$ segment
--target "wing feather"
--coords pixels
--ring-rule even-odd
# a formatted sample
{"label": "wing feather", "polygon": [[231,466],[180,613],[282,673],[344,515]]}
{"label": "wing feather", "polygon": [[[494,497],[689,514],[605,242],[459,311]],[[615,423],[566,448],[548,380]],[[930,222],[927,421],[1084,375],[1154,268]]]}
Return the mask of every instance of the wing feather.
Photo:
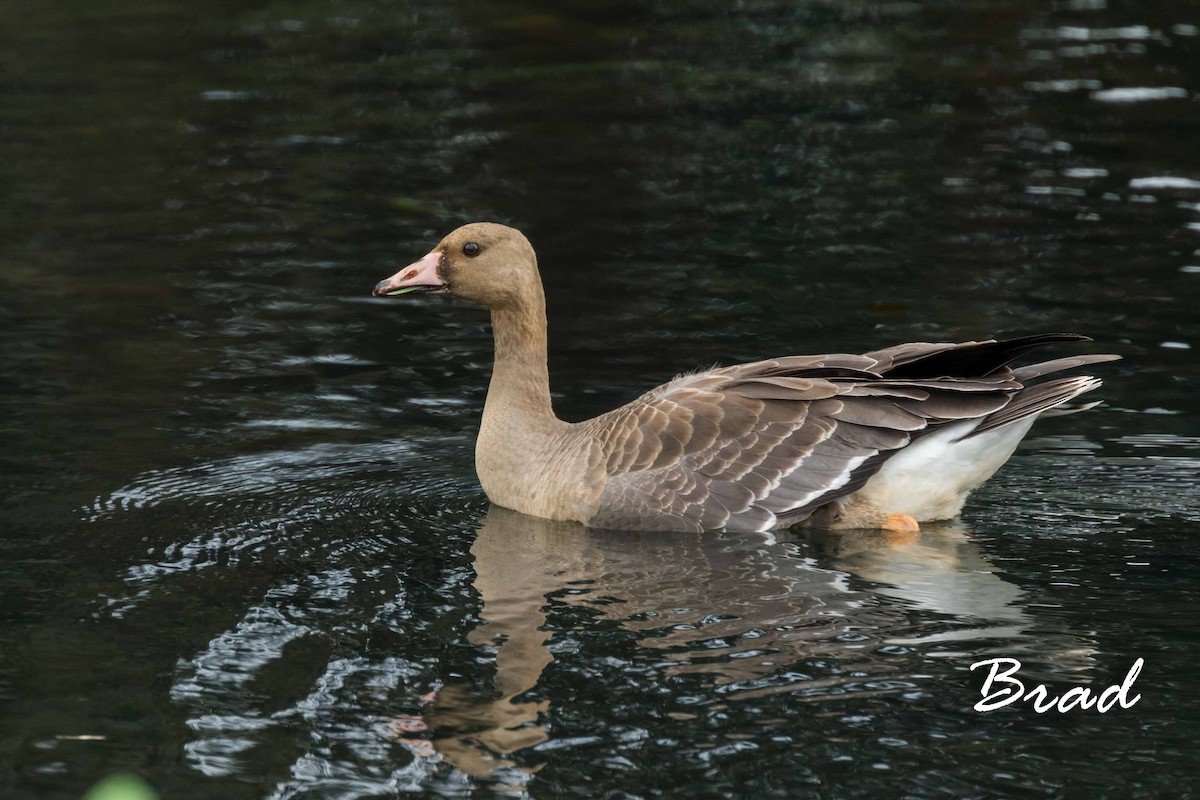
{"label": "wing feather", "polygon": [[1025,388],[1020,380],[1067,368],[1109,360],[1107,356],[1083,356],[1056,360],[1012,370],[1006,364],[1030,349],[1050,342],[1075,340],[1071,334],[1051,334],[1004,341],[905,344],[862,355],[795,356],[734,366],[681,377],[616,410],[581,425],[600,452],[588,459],[604,487],[589,523],[597,527],[681,530],[764,530],[801,521],[819,507],[860,489],[890,456],[927,431],[960,420],[979,419],[988,429],[1043,411],[1093,386],[1071,379]]}

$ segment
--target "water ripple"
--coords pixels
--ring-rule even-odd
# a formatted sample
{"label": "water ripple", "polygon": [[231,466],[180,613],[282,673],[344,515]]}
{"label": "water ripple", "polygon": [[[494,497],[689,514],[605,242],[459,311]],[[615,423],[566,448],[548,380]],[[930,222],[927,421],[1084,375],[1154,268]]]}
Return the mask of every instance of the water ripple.
{"label": "water ripple", "polygon": [[[471,484],[446,474],[433,451],[467,447],[466,441],[447,442],[444,436],[433,442],[408,439],[356,445],[321,444],[298,450],[284,450],[236,457],[194,466],[149,471],[91,504],[86,520],[94,522],[117,512],[154,507],[166,503],[213,507],[253,500],[261,507],[291,506],[296,497],[305,496],[322,505],[361,507],[365,503],[393,501],[400,486],[414,493],[407,501],[421,505],[432,495],[463,496]],[[313,495],[312,490],[326,483],[359,476],[364,480],[347,482],[346,491],[330,496]]]}
{"label": "water ripple", "polygon": [[[414,519],[429,527],[452,523],[478,505],[479,489],[462,465],[470,442],[439,437],[436,441],[412,438],[374,443],[322,445],[229,458],[195,466],[149,471],[123,487],[93,501],[84,514],[90,523],[120,524],[122,516],[134,513],[153,514],[170,522],[159,541],[150,540],[147,556],[127,566],[124,576],[125,591],[106,598],[105,614],[120,618],[149,597],[151,588],[170,578],[216,567],[226,569],[281,558],[321,558],[335,564],[346,558],[357,564],[423,533],[413,530]],[[337,530],[337,535],[310,536],[317,530]]]}

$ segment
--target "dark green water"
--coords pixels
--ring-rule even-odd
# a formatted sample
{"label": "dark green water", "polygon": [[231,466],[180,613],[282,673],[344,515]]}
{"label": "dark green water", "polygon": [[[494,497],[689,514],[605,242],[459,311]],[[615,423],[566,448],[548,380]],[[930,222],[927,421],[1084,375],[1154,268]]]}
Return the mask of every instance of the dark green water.
{"label": "dark green water", "polygon": [[[897,3],[762,2],[239,2],[11,0],[0,58],[0,796],[75,799],[105,774],[132,769],[168,798],[368,798],[505,793],[542,797],[1188,797],[1200,795],[1200,556],[1200,370],[1200,16],[1192,3],[1100,0]],[[473,476],[472,443],[491,361],[486,315],[461,303],[371,301],[369,288],[463,221],[494,218],[522,227],[538,249],[550,304],[552,377],[559,413],[575,420],[609,408],[687,368],[770,356],[1052,330],[1082,331],[1127,360],[1103,367],[1102,408],[1046,423],[959,519],[900,546],[870,537],[608,535],[490,510]],[[1038,715],[1026,706],[976,713],[982,675],[969,664],[999,655],[1022,659],[1027,680],[1104,688],[1144,658],[1134,708]]]}

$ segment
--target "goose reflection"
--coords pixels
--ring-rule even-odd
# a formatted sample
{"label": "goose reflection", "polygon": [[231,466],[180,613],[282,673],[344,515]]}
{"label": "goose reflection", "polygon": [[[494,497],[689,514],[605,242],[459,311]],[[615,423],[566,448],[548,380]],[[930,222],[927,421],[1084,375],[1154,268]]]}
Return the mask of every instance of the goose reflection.
{"label": "goose reflection", "polygon": [[[781,537],[754,535],[606,532],[535,518],[492,506],[472,547],[482,624],[469,635],[472,643],[495,651],[495,693],[485,698],[469,686],[450,683],[430,698],[425,715],[401,720],[399,729],[429,731],[431,739],[403,738],[415,755],[446,760],[469,775],[523,784],[538,768],[536,746],[547,742],[550,702],[531,693],[552,661],[550,617],[558,606],[582,606],[634,633],[646,654],[643,666],[661,676],[701,674],[728,700],[789,691],[797,701],[826,700],[843,684],[863,677],[906,677],[904,659],[894,657],[895,648],[935,646],[939,642],[975,639],[970,654],[989,652],[989,643],[1009,654],[1032,645],[1042,657],[1056,647],[1059,665],[1069,670],[1088,667],[1092,649],[1071,636],[1055,645],[1047,636],[1021,636],[1033,628],[1017,587],[999,578],[963,525],[927,527],[922,534],[903,536],[876,531],[808,532]],[[839,661],[845,677],[797,679],[796,663],[814,658]],[[878,655],[879,648],[892,648],[890,658]]]}

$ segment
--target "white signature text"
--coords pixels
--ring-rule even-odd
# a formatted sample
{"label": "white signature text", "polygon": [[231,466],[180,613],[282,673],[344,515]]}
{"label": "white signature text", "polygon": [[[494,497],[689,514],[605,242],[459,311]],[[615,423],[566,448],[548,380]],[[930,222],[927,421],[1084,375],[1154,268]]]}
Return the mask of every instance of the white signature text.
{"label": "white signature text", "polygon": [[1069,689],[1060,696],[1052,695],[1045,685],[1039,684],[1027,691],[1024,682],[1015,677],[1022,663],[1016,658],[998,657],[973,663],[969,668],[973,671],[979,667],[990,667],[981,690],[982,699],[973,706],[974,710],[981,712],[989,712],[1022,700],[1032,703],[1035,712],[1041,714],[1053,709],[1061,713],[1075,708],[1090,709],[1094,707],[1100,713],[1105,713],[1118,704],[1127,710],[1141,699],[1140,693],[1130,698],[1129,693],[1144,664],[1144,659],[1138,657],[1121,683],[1110,686],[1097,693],[1090,688],[1077,686]]}

